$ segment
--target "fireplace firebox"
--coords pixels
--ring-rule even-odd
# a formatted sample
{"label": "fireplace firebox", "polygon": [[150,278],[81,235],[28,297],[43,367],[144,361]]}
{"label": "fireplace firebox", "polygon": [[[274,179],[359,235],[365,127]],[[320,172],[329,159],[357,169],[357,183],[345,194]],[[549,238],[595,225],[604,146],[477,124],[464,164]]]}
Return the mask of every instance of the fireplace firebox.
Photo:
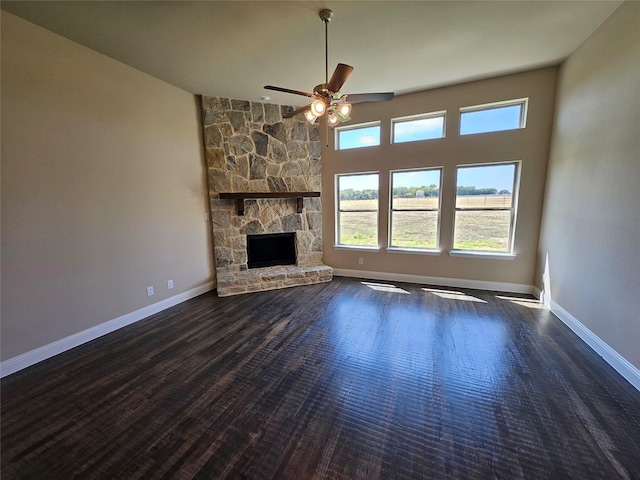
{"label": "fireplace firebox", "polygon": [[256,235],[247,235],[247,243],[248,269],[281,265],[292,265],[296,263],[295,232],[287,232],[285,233],[264,234]]}

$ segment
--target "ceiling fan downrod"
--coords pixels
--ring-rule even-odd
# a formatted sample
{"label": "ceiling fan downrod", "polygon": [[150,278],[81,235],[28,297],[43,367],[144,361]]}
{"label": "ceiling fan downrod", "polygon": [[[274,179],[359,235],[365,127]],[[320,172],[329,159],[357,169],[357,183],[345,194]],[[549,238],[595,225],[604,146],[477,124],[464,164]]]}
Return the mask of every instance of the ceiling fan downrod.
{"label": "ceiling fan downrod", "polygon": [[328,9],[324,9],[319,12],[319,16],[323,22],[325,26],[325,84],[327,84],[329,80],[328,77],[328,23],[331,21],[333,14],[332,10]]}

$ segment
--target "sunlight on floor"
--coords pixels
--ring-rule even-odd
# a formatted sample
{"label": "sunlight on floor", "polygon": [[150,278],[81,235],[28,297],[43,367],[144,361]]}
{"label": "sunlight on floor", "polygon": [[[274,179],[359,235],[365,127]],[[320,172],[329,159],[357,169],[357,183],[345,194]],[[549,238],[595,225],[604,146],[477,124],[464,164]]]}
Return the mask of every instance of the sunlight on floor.
{"label": "sunlight on floor", "polygon": [[440,290],[428,288],[422,288],[422,290],[433,294],[439,297],[447,299],[466,301],[483,303],[487,303],[487,302],[474,296],[468,295],[462,292],[451,291],[447,290]]}
{"label": "sunlight on floor", "polygon": [[522,298],[503,296],[496,295],[496,298],[502,300],[510,301],[511,303],[533,309],[544,309],[545,307],[540,301],[536,299]]}
{"label": "sunlight on floor", "polygon": [[364,285],[374,290],[393,293],[409,294],[411,293],[407,291],[394,285],[368,282],[360,282]]}

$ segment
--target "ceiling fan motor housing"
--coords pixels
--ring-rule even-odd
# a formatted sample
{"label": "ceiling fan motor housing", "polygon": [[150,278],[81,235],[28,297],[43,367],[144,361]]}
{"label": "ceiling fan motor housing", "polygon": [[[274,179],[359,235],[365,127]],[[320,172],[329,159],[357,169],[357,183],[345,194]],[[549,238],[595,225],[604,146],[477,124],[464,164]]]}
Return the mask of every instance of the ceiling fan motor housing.
{"label": "ceiling fan motor housing", "polygon": [[328,90],[328,84],[326,83],[321,83],[323,84],[316,85],[313,90],[314,94],[324,97],[329,98],[329,97],[334,94]]}

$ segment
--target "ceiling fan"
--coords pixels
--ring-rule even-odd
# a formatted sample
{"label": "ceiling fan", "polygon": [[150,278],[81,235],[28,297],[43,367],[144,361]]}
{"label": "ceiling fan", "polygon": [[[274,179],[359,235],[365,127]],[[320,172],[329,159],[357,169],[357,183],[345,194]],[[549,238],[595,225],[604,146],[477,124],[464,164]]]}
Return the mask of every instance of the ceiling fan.
{"label": "ceiling fan", "polygon": [[334,126],[350,120],[351,105],[357,103],[384,101],[391,101],[394,97],[394,92],[376,93],[342,94],[340,90],[354,69],[354,67],[342,63],[338,64],[330,79],[328,77],[328,23],[332,20],[333,12],[329,9],[322,9],[319,13],[320,19],[325,23],[325,82],[315,86],[312,93],[274,86],[266,84],[265,89],[305,96],[313,99],[310,104],[283,115],[284,118],[290,118],[303,112],[308,121],[313,124],[317,118],[327,113],[327,126]]}

